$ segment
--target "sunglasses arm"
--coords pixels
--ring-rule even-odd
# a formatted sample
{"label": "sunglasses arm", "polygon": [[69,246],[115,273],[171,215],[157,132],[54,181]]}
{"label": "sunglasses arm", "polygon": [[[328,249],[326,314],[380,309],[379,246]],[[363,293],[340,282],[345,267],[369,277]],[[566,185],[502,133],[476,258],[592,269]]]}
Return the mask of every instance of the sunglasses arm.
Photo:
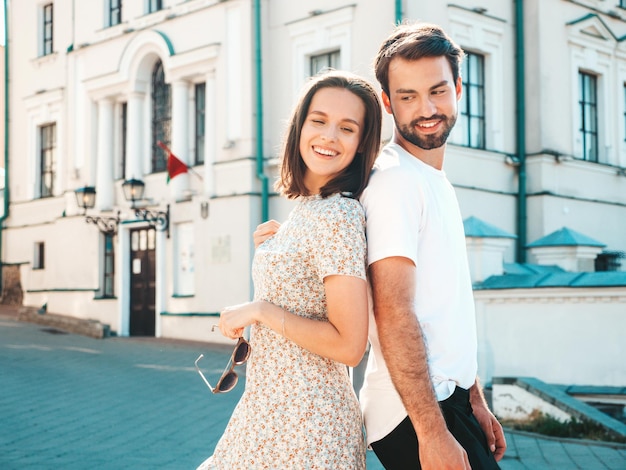
{"label": "sunglasses arm", "polygon": [[195,363],[195,367],[202,379],[211,391],[213,393],[215,393],[215,390],[210,384],[202,372],[198,365],[199,359],[203,358],[203,354],[199,354],[201,355],[196,359]]}

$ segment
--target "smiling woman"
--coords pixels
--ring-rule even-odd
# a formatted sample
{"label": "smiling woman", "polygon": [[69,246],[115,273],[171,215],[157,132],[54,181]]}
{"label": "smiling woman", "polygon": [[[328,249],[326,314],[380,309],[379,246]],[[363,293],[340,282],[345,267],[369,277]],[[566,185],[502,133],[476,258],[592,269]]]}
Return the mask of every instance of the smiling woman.
{"label": "smiling woman", "polygon": [[302,468],[365,469],[365,448],[361,413],[346,367],[358,365],[367,345],[368,307],[365,271],[366,253],[364,212],[357,198],[366,186],[380,143],[382,110],[374,89],[361,78],[341,72],[328,72],[312,78],[295,108],[286,135],[278,191],[298,201],[284,224],[271,220],[258,227],[254,235],[256,250],[252,269],[255,296],[252,302],[226,308],[221,313],[219,328],[230,339],[242,336],[245,327],[250,326],[250,353],[246,374],[246,388],[213,455],[201,468]]}

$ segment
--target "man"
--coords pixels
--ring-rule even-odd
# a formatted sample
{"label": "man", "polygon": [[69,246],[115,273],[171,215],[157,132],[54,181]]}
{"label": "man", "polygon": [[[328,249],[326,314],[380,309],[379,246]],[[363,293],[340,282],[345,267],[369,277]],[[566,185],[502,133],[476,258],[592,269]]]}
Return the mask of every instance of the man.
{"label": "man", "polygon": [[496,469],[506,447],[502,427],[487,407],[477,377],[477,345],[473,296],[467,260],[463,224],[454,190],[442,170],[447,138],[456,121],[462,84],[458,69],[464,53],[438,26],[426,24],[397,26],[381,47],[375,61],[375,71],[382,88],[382,101],[387,112],[393,115],[395,126],[393,139],[382,151],[368,186],[361,198],[367,217],[368,260],[373,302],[373,317],[370,322],[370,355],[361,397],[369,443],[386,469]]}

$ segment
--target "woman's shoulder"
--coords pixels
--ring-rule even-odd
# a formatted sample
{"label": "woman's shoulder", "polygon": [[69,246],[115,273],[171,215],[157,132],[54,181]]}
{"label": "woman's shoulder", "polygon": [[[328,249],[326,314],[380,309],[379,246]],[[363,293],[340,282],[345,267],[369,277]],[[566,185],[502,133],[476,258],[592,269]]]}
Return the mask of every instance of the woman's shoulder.
{"label": "woman's shoulder", "polygon": [[335,194],[323,200],[323,207],[320,213],[320,219],[330,222],[344,224],[364,223],[365,219],[365,213],[362,205],[358,200],[348,195],[339,194]]}

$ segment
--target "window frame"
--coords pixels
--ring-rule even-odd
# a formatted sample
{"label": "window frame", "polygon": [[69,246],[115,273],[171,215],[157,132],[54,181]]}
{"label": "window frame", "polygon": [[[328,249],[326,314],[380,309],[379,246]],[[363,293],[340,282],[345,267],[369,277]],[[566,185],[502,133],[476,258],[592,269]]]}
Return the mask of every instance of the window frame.
{"label": "window frame", "polygon": [[147,14],[150,14],[159,11],[163,9],[163,0],[146,0]]}
{"label": "window frame", "polygon": [[[599,130],[598,107],[599,102],[598,85],[598,75],[583,70],[579,70],[578,75],[578,108],[580,120],[580,126],[578,131],[582,141],[582,145],[580,157],[582,160],[599,163]],[[592,85],[590,90],[587,86],[588,82]],[[588,142],[590,137],[593,142]],[[591,148],[587,147],[591,144]]]}
{"label": "window frame", "polygon": [[119,117],[120,121],[119,123],[120,141],[119,152],[120,150],[119,159],[119,178],[125,181],[126,177],[127,144],[128,110],[128,103],[123,101],[120,105]]}
{"label": "window frame", "polygon": [[45,242],[41,241],[34,242],[33,260],[32,269],[35,270],[41,270],[45,269]]}
{"label": "window frame", "polygon": [[165,76],[163,64],[160,60],[155,63],[152,74],[151,83],[151,173],[167,171],[167,156],[164,150],[156,143],[159,141],[163,142],[166,146],[170,147],[171,139],[172,108],[172,99],[171,86],[165,80]]}
{"label": "window frame", "polygon": [[102,274],[102,287],[101,298],[115,298],[115,251],[114,234],[110,233],[103,233],[103,255],[102,262],[103,260],[101,276]]}
{"label": "window frame", "polygon": [[[470,148],[481,149],[486,149],[486,134],[487,124],[486,101],[485,93],[486,87],[486,83],[485,55],[466,50],[466,56],[462,64],[461,73],[463,91],[459,106],[459,122],[456,124],[461,128],[461,132],[458,134],[462,139],[459,145]],[[474,74],[473,67],[477,67],[478,72]]]}
{"label": "window frame", "polygon": [[[41,55],[44,56],[51,55],[54,51],[54,11],[53,2],[42,5],[41,10],[41,35]],[[49,19],[47,16],[49,11]]]}
{"label": "window frame", "polygon": [[[39,126],[39,198],[54,197],[54,184],[56,176],[56,152],[57,148],[56,123],[50,123]],[[45,184],[47,175],[49,178],[49,188]]]}
{"label": "window frame", "polygon": [[[205,160],[206,136],[206,82],[203,82],[194,84],[194,128],[195,126],[194,140],[195,144],[194,149],[194,164],[199,165],[204,164]],[[200,101],[200,95],[202,98]]]}
{"label": "window frame", "polygon": [[108,22],[108,26],[111,27],[116,26],[122,23],[122,9],[123,7],[122,0],[108,0],[108,16],[107,14]]}
{"label": "window frame", "polygon": [[623,93],[623,102],[624,106],[623,113],[623,121],[624,119],[623,125],[623,129],[624,133],[622,141],[626,142],[626,82],[624,82],[622,87]]}
{"label": "window frame", "polygon": [[[341,49],[335,49],[325,52],[317,53],[309,55],[309,75],[313,76],[327,68],[337,69],[341,69]],[[325,65],[314,67],[316,61],[319,62],[324,62],[327,64]]]}

